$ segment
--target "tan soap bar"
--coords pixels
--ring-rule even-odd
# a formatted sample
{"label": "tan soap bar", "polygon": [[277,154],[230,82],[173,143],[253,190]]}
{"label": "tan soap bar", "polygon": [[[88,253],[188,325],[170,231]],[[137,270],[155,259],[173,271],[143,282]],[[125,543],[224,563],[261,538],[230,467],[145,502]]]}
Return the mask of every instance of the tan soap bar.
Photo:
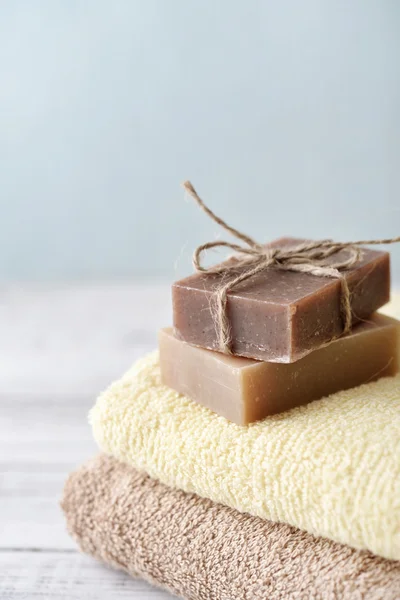
{"label": "tan soap bar", "polygon": [[159,333],[159,344],[161,375],[164,384],[196,401],[233,422],[244,425],[274,414],[305,404],[338,391],[348,389],[384,376],[394,375],[398,370],[399,321],[376,313],[368,321],[356,326],[350,335],[343,337],[295,362],[288,364],[261,362],[241,357],[230,356],[193,346],[174,337],[172,329],[162,329]]}

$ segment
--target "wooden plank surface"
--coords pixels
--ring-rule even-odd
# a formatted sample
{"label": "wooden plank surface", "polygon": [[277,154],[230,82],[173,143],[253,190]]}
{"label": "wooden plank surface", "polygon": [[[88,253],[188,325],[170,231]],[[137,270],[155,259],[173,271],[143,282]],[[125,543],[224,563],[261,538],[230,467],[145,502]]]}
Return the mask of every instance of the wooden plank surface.
{"label": "wooden plank surface", "polygon": [[149,283],[145,285],[84,285],[49,287],[37,286],[16,286],[0,289],[0,600],[56,599],[65,600],[116,600],[120,598],[161,600],[173,597],[125,574],[113,571],[78,553],[73,542],[67,534],[58,504],[63,484],[68,473],[97,451],[87,421],[87,414],[98,392],[123,373],[136,358],[155,347],[157,329],[170,323],[171,311],[168,285]]}
{"label": "wooden plank surface", "polygon": [[2,579],[0,588],[1,598],[12,600],[50,599],[55,600],[109,600],[120,599],[165,600],[173,597],[167,593],[157,589],[140,580],[134,580],[125,573],[117,572],[97,563],[89,557],[81,555],[76,552],[65,552],[45,551],[41,552],[29,551],[3,551],[0,556],[1,560]]}
{"label": "wooden plank surface", "polygon": [[121,598],[158,600],[172,598],[169,594],[103,566],[77,552],[74,542],[67,535],[58,502],[67,473],[97,451],[87,422],[87,414],[98,392],[119,376],[139,356],[155,347],[157,328],[170,322],[169,288],[165,285],[148,284],[144,285],[85,285],[49,287],[37,286],[12,287],[0,290],[0,596],[2,600],[17,600],[36,598],[117,600]]}

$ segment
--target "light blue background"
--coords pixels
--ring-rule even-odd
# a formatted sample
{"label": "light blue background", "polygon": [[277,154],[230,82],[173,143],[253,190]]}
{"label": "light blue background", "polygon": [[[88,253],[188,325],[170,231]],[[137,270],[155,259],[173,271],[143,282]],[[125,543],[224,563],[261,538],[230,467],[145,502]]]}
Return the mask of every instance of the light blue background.
{"label": "light blue background", "polygon": [[[339,240],[400,235],[400,3],[395,0],[249,0],[63,0],[5,0],[0,5],[0,281],[125,277],[131,279],[154,275],[168,277],[190,272],[190,254],[196,244],[216,237],[219,229],[185,199],[179,183],[189,177],[210,205],[230,222],[262,241],[286,234]],[[400,284],[400,248],[393,249],[393,269]]]}

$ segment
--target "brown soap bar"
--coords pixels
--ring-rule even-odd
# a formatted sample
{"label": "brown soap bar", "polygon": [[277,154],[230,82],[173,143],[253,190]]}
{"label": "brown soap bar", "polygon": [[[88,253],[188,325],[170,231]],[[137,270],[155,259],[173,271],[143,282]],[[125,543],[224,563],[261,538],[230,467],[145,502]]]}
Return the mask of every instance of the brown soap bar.
{"label": "brown soap bar", "polygon": [[245,358],[225,355],[190,345],[174,337],[171,329],[164,329],[159,332],[159,343],[161,376],[164,384],[207,407],[231,421],[243,425],[315,400],[341,390],[347,389],[386,376],[395,374],[398,370],[398,357],[399,321],[383,315],[376,314],[367,322],[355,326],[352,333],[339,339],[292,364],[267,363]]}
{"label": "brown soap bar", "polygon": [[[340,335],[343,329],[340,307],[341,283],[336,279],[272,268],[258,274],[236,286],[228,295],[227,313],[231,327],[232,347],[233,354],[268,361],[289,363],[297,360]],[[174,333],[177,337],[192,344],[218,351],[217,325],[213,316],[213,293],[222,280],[220,274],[197,273],[172,284]],[[351,292],[353,323],[366,318],[388,301],[390,294],[390,258],[387,252],[364,249],[362,259],[355,267],[343,272]],[[306,240],[283,238],[272,243],[273,247],[293,247]],[[330,263],[349,256],[344,250],[329,259]]]}

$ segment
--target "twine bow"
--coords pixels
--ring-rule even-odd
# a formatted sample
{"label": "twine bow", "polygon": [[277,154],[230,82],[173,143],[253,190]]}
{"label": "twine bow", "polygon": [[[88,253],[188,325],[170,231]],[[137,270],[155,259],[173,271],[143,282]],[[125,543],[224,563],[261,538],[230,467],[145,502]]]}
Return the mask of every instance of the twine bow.
{"label": "twine bow", "polygon": [[[275,248],[260,244],[240,231],[230,226],[205,205],[190,182],[182,183],[185,190],[211,219],[242,243],[236,243],[218,240],[205,243],[197,247],[193,255],[193,264],[196,271],[214,274],[220,274],[224,276],[215,292],[215,304],[214,315],[220,352],[232,355],[232,342],[231,329],[227,311],[227,303],[228,293],[240,283],[269,268],[307,273],[319,277],[327,277],[339,279],[341,284],[341,313],[343,324],[342,335],[351,332],[352,320],[351,293],[343,272],[351,268],[360,260],[363,250],[357,246],[367,245],[390,244],[400,242],[400,237],[385,239],[338,243],[328,240],[305,242],[291,248]],[[203,254],[209,249],[219,247],[228,248],[238,253],[232,263],[224,263],[208,267],[202,265]],[[347,251],[345,257],[327,261],[327,259],[336,255],[343,250]]]}

